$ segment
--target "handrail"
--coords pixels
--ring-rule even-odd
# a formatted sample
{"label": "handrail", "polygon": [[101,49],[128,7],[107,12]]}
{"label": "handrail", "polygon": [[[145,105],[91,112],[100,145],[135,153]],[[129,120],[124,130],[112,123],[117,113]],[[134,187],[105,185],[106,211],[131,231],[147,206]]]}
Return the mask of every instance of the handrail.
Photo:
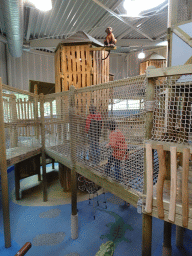
{"label": "handrail", "polygon": [[26,242],[22,248],[14,255],[17,256],[24,256],[32,246],[33,245],[29,242]]}

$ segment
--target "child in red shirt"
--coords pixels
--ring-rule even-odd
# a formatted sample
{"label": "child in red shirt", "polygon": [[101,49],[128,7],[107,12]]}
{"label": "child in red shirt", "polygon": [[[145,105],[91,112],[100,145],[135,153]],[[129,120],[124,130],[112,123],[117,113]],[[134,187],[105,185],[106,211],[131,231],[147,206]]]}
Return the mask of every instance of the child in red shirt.
{"label": "child in red shirt", "polygon": [[88,143],[90,147],[90,151],[89,158],[93,164],[98,164],[98,163],[100,160],[100,154],[99,143],[99,139],[101,131],[102,122],[100,113],[97,113],[96,111],[96,107],[92,105],[91,105],[89,109],[90,114],[88,116],[86,120],[86,123],[85,132],[88,133]]}
{"label": "child in red shirt", "polygon": [[113,150],[113,152],[111,156],[109,157],[107,165],[106,171],[108,174],[109,175],[112,163],[114,163],[115,171],[115,177],[116,181],[120,182],[120,167],[121,161],[127,157],[128,157],[127,152],[127,145],[125,141],[125,138],[123,134],[117,127],[117,125],[115,121],[110,121],[109,125],[109,129],[111,132],[109,136],[109,142],[107,145],[108,148],[110,145]]}

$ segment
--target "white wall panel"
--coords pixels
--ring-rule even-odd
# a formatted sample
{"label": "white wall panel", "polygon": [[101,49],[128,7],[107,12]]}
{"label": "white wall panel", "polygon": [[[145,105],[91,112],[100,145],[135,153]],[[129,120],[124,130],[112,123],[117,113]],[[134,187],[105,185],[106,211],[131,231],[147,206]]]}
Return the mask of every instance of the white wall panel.
{"label": "white wall panel", "polygon": [[36,80],[38,81],[54,83],[55,81],[55,77],[54,54],[41,52],[37,54],[37,51],[32,52],[28,52],[24,51],[21,57],[16,59],[14,58],[8,53],[9,78],[9,84],[14,87],[25,90],[29,91],[29,80]]}
{"label": "white wall panel", "polygon": [[2,79],[2,83],[7,84],[7,80],[6,65],[6,45],[4,43],[0,42],[0,76]]}
{"label": "white wall panel", "polygon": [[124,54],[110,54],[110,61],[109,65],[110,69],[110,74],[113,74],[114,76],[114,80],[117,80],[122,79],[127,77],[127,56]]}

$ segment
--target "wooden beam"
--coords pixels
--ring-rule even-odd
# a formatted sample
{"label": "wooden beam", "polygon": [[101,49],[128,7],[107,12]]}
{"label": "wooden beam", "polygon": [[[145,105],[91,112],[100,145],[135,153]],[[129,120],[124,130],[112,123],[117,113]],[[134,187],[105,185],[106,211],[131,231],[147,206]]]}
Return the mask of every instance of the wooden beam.
{"label": "wooden beam", "polygon": [[3,215],[4,233],[5,247],[7,248],[11,247],[11,240],[10,223],[9,204],[8,182],[7,171],[6,152],[5,130],[4,127],[4,118],[2,90],[2,81],[0,77],[0,125],[1,129],[0,138],[0,169],[1,177],[2,195]]}
{"label": "wooden beam", "polygon": [[180,38],[187,44],[191,47],[192,47],[192,39],[188,34],[178,27],[174,27],[173,30],[174,34],[175,34]]}
{"label": "wooden beam", "polygon": [[166,68],[162,68],[150,69],[146,70],[146,77],[150,78],[169,76],[175,75],[192,74],[192,64],[187,64],[189,65],[184,65],[174,66]]}
{"label": "wooden beam", "polygon": [[[76,166],[76,172],[82,175],[88,179],[89,179],[98,185],[104,188],[108,191],[116,195],[122,199],[128,202],[135,207],[137,207],[137,203],[139,198],[142,194],[137,194],[132,190],[128,190],[123,188],[122,186],[115,182],[110,181],[107,179],[101,176],[99,173],[91,171],[90,169],[84,166],[77,163]],[[71,169],[72,164],[70,160],[67,158],[63,157],[63,155],[59,154],[54,151],[50,149],[46,149],[46,154],[52,158],[56,161],[66,166]]]}
{"label": "wooden beam", "polygon": [[111,46],[105,46],[103,47],[97,47],[89,48],[90,51],[107,51],[116,50],[116,47],[111,47],[113,46],[109,47]]}
{"label": "wooden beam", "polygon": [[159,144],[163,145],[163,150],[166,151],[170,151],[170,147],[177,147],[177,152],[181,152],[182,153],[185,148],[188,148],[190,150],[190,154],[192,154],[192,146],[188,145],[184,145],[176,143],[170,142],[165,142],[153,141],[149,140],[151,141],[145,141],[145,148],[147,143],[148,143],[152,144],[152,148],[155,149],[157,149],[157,145]]}

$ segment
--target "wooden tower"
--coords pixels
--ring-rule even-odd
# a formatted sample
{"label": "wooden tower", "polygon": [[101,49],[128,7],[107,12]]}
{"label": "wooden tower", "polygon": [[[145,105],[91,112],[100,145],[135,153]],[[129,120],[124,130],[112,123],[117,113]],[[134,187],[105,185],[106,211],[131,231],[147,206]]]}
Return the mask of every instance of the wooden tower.
{"label": "wooden tower", "polygon": [[104,83],[109,81],[109,58],[102,60],[107,56],[108,52],[106,51],[102,51],[94,50],[94,47],[99,47],[103,46],[100,42],[96,40],[84,32],[78,32],[62,42],[58,46],[56,50],[55,59],[55,92],[67,91],[72,84],[77,88],[81,88],[93,85]]}
{"label": "wooden tower", "polygon": [[153,52],[153,53],[146,57],[140,64],[140,75],[146,74],[145,73],[145,72],[149,65],[150,66],[155,66],[157,68],[162,68],[167,66],[167,63],[166,58],[163,57],[163,56],[156,54],[158,53]]}
{"label": "wooden tower", "polygon": [[[109,56],[107,59],[108,52],[101,49],[104,49],[103,45],[98,41],[93,38],[84,32],[80,31],[70,37],[59,44],[56,50],[55,59],[55,92],[68,91],[70,86],[73,85],[77,88],[82,88],[98,84],[105,83],[109,81]],[[108,89],[104,89],[106,90],[97,91],[93,93],[87,93],[86,96],[82,94],[76,97],[76,108],[77,114],[88,114],[90,103],[96,106],[98,111],[102,113],[106,112],[108,107],[108,102],[109,94]]]}

